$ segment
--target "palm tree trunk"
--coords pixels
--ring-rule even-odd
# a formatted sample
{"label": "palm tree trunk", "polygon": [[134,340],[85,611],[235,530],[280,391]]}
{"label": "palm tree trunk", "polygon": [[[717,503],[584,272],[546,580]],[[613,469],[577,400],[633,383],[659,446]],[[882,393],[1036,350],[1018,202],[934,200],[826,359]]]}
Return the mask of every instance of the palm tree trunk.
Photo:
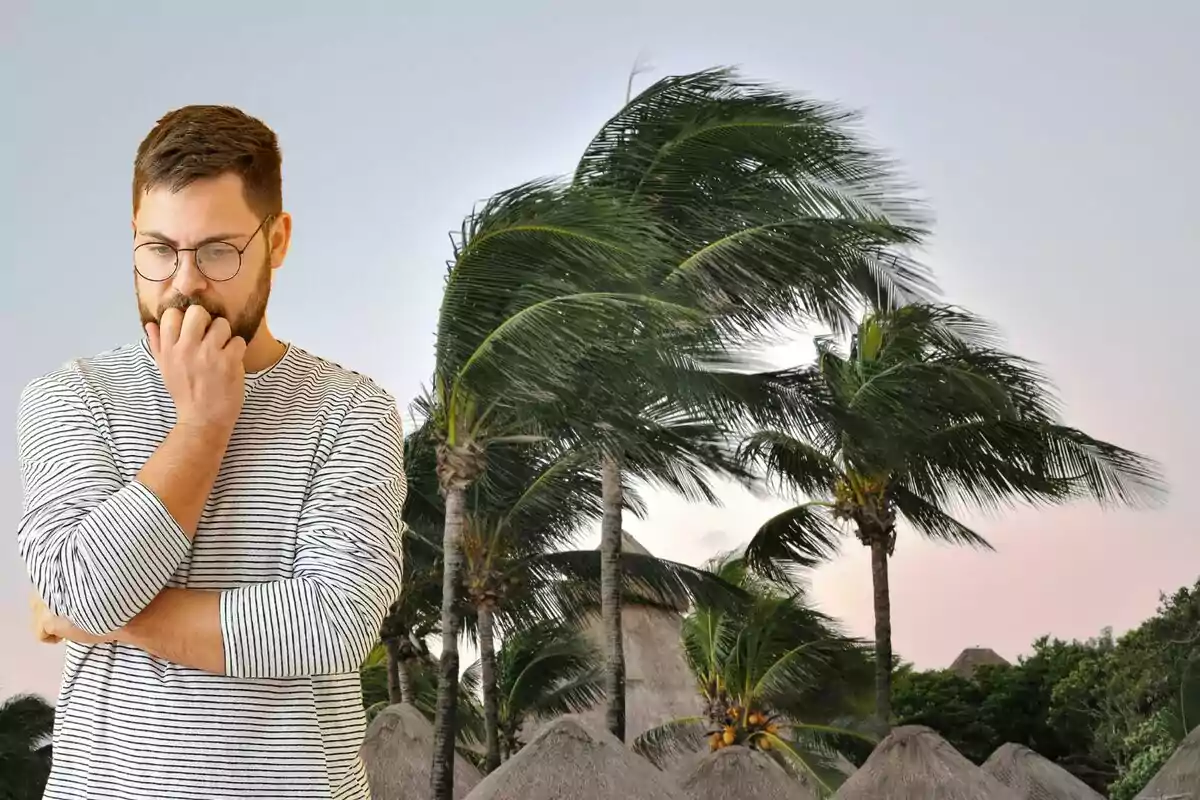
{"label": "palm tree trunk", "polygon": [[410,660],[404,659],[399,661],[397,667],[400,702],[415,705],[416,701],[416,695],[410,671]]}
{"label": "palm tree trunk", "polygon": [[625,668],[621,614],[622,580],[621,566],[623,490],[619,463],[613,458],[607,455],[602,462],[602,500],[603,510],[601,534],[601,601],[602,619],[605,635],[605,688],[607,700],[606,723],[608,730],[621,741],[625,741]]}
{"label": "palm tree trunk", "polygon": [[400,673],[401,669],[398,642],[393,638],[386,638],[384,642],[387,658],[386,664],[387,670],[387,678],[388,700],[389,704],[395,704],[403,701],[402,695]]}
{"label": "palm tree trunk", "polygon": [[876,718],[881,732],[885,733],[890,730],[891,706],[892,650],[890,612],[890,594],[888,572],[888,557],[886,535],[870,536],[874,601],[875,629],[875,668]]}
{"label": "palm tree trunk", "polygon": [[456,611],[457,590],[463,563],[461,548],[465,503],[465,485],[455,481],[445,490],[445,520],[443,542],[443,591],[441,620],[442,634],[442,649],[439,660],[439,674],[431,774],[431,797],[435,800],[452,800],[459,678],[458,635],[458,622]]}
{"label": "palm tree trunk", "polygon": [[499,735],[498,702],[496,682],[493,620],[493,612],[488,606],[480,606],[477,611],[481,665],[486,745],[485,775],[490,773],[500,766],[501,761]]}

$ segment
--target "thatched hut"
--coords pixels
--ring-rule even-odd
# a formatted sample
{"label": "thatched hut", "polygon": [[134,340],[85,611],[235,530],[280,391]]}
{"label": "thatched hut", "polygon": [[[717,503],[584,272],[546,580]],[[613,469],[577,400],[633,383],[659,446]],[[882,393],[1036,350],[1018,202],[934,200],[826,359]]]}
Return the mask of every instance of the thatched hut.
{"label": "thatched hut", "polygon": [[468,796],[466,800],[558,800],[562,798],[586,798],[590,800],[684,800],[678,789],[671,785],[666,776],[603,729],[594,728],[573,714],[555,720],[542,728],[524,748],[481,781]]}
{"label": "thatched hut", "polygon": [[[631,743],[646,731],[669,721],[698,714],[703,708],[695,677],[687,665],[682,644],[682,619],[686,609],[625,603],[621,609],[626,679],[626,741]],[[605,641],[602,621],[597,614],[585,626],[585,634],[603,654]],[[605,727],[605,705],[603,701],[583,714],[584,719],[595,727]],[[622,552],[649,555],[648,551],[632,536],[624,532]]]}
{"label": "thatched hut", "polygon": [[747,797],[759,800],[818,800],[820,794],[805,777],[792,777],[773,759],[763,753],[741,746],[731,746],[706,755],[694,766],[680,783],[687,800],[742,800]]}
{"label": "thatched hut", "polygon": [[1174,753],[1151,780],[1136,797],[1135,800],[1200,800],[1200,727],[1197,727],[1184,739]]}
{"label": "thatched hut", "polygon": [[1010,662],[991,649],[982,647],[971,647],[963,650],[950,666],[949,670],[966,679],[971,679],[979,667],[987,665],[1004,666],[1011,666]]}
{"label": "thatched hut", "polygon": [[[367,770],[372,800],[408,800],[425,797],[429,794],[434,734],[432,724],[411,704],[395,704],[380,711],[368,727],[360,752]],[[482,780],[482,776],[476,768],[460,756],[455,755],[454,799],[461,800]]]}
{"label": "thatched hut", "polygon": [[1024,800],[1105,800],[1102,796],[1074,775],[1028,748],[1014,743],[1007,743],[998,748],[983,765],[982,769],[1016,792]]}
{"label": "thatched hut", "polygon": [[835,796],[839,800],[877,800],[882,797],[891,800],[1021,800],[1018,794],[972,763],[935,732],[925,726],[903,726],[894,729],[876,748],[864,764],[846,780]]}

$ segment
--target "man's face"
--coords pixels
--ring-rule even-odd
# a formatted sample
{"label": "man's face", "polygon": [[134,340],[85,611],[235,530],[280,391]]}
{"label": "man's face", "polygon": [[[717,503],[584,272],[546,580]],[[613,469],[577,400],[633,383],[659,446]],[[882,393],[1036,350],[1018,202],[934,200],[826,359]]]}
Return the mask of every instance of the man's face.
{"label": "man's face", "polygon": [[156,187],[143,195],[134,218],[134,247],[149,242],[165,243],[180,249],[195,248],[218,239],[243,250],[240,270],[229,280],[213,280],[197,267],[195,252],[180,252],[176,273],[166,280],[150,281],[135,272],[135,286],[142,324],[159,321],[165,309],[199,304],[215,317],[226,317],[234,334],[250,342],[262,325],[270,292],[273,268],[280,266],[286,250],[290,219],[281,214],[254,235],[262,220],[246,203],[240,176],[228,172],[216,178],[197,180],[175,193],[166,187]]}

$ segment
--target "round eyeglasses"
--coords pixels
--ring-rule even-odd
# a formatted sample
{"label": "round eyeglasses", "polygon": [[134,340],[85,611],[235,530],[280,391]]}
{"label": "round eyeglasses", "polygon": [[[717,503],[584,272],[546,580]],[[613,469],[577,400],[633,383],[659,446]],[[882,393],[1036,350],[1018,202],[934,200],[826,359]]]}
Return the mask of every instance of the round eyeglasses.
{"label": "round eyeglasses", "polygon": [[195,248],[178,248],[161,240],[138,244],[133,251],[135,271],[144,279],[155,282],[161,282],[171,279],[178,269],[180,253],[193,252],[197,268],[209,280],[217,282],[229,281],[239,273],[244,252],[273,215],[267,215],[248,239],[246,245],[240,248],[226,241],[207,241]]}

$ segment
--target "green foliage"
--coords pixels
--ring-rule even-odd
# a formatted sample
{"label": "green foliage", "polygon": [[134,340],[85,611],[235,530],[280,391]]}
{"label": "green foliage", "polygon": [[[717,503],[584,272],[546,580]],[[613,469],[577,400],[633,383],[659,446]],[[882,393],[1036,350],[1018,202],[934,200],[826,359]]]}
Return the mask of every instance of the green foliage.
{"label": "green foliage", "polygon": [[684,652],[704,700],[695,717],[672,721],[641,735],[634,749],[659,764],[670,756],[699,748],[706,739],[713,749],[736,743],[771,752],[790,770],[809,773],[827,792],[836,789],[842,778],[834,766],[835,755],[868,753],[873,739],[856,729],[857,718],[868,704],[872,668],[862,643],[841,633],[833,620],[812,609],[801,585],[764,579],[749,571],[741,557],[725,556],[712,561],[708,567],[725,582],[743,589],[748,598],[740,604],[712,606],[702,603],[683,621]]}
{"label": "green foliage", "polygon": [[1032,653],[1011,667],[982,667],[970,681],[944,671],[917,672],[903,667],[896,673],[894,707],[899,722],[931,725],[972,760],[981,761],[1005,741],[1023,744],[1056,762],[1114,800],[1131,800],[1168,758],[1189,731],[1200,724],[1200,635],[1200,582],[1164,597],[1156,614],[1115,641],[1110,631],[1084,642],[1069,642],[1043,637],[1034,642]]}
{"label": "green foliage", "polygon": [[499,724],[503,752],[508,756],[514,755],[524,744],[522,737],[528,725],[564,714],[584,711],[603,699],[602,660],[598,652],[574,626],[550,619],[521,628],[507,637],[498,651],[496,660]]}
{"label": "green foliage", "polygon": [[42,796],[50,770],[50,739],[54,722],[54,708],[41,697],[30,694],[21,694],[7,698],[0,706],[0,800],[33,800]]}
{"label": "green foliage", "polygon": [[[473,666],[461,675],[457,697],[457,740],[460,745],[474,745],[483,741],[483,713],[478,698],[480,678],[477,667]],[[432,723],[435,717],[438,678],[436,664],[428,658],[409,661],[408,667],[415,693],[415,706]],[[364,706],[367,710],[368,719],[372,719],[379,710],[388,705],[387,670],[386,659],[370,659],[360,670],[360,684],[362,689]]]}
{"label": "green foliage", "polygon": [[979,685],[947,670],[918,672],[903,668],[896,676],[894,686],[893,710],[899,724],[916,724],[925,725],[939,732],[960,752],[975,763],[982,763],[998,745],[999,738],[993,726],[980,712],[985,700],[985,694]]}

